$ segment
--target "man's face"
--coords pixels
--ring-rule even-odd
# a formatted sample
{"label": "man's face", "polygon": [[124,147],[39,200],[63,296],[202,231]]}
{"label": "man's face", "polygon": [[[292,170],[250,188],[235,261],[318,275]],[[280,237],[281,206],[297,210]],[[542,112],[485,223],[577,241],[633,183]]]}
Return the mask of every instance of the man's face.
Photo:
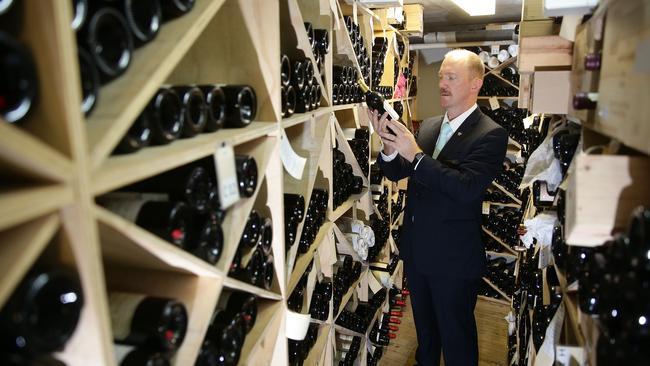
{"label": "man's face", "polygon": [[472,97],[472,79],[476,79],[471,76],[465,61],[461,59],[446,58],[442,63],[439,73],[440,103],[443,108],[447,110],[465,106]]}

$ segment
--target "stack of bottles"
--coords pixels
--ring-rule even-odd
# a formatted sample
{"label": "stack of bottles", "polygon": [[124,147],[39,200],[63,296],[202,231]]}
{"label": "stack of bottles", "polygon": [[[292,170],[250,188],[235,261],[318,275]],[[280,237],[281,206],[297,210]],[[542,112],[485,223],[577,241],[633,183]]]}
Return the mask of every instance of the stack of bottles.
{"label": "stack of bottles", "polygon": [[34,364],[39,365],[66,366],[63,362],[58,361],[52,353],[63,351],[68,341],[74,334],[80,319],[81,310],[84,303],[84,297],[79,279],[76,274],[61,270],[49,268],[36,264],[17,285],[0,310],[0,360],[3,365],[13,366]]}
{"label": "stack of bottles", "polygon": [[490,97],[494,96],[499,97],[513,97],[518,95],[518,90],[509,85],[497,77],[497,76],[490,74],[485,75],[481,89],[479,92],[479,96],[485,96]]}
{"label": "stack of bottles", "polygon": [[[283,117],[288,117],[294,113],[304,113],[319,108],[321,103],[321,90],[317,81],[313,64],[309,59],[295,60],[288,61],[284,56],[282,62],[282,73],[281,77],[284,88],[283,92]],[[292,105],[295,107],[291,110]],[[295,98],[295,103],[292,102]]]}
{"label": "stack of bottles", "polygon": [[336,338],[336,342],[337,358],[339,361],[338,366],[352,366],[355,364],[355,360],[358,358],[361,345],[361,337],[357,336],[353,336],[337,333]]}
{"label": "stack of bottles", "polygon": [[247,335],[255,325],[258,308],[257,298],[253,295],[245,292],[224,290],[220,296],[218,305],[213,315],[205,337],[201,346],[195,366],[204,366],[221,365],[236,366],[240,360],[241,350]]}
{"label": "stack of bottles", "polygon": [[361,262],[354,261],[350,255],[339,255],[338,260],[334,267],[336,271],[333,280],[333,309],[336,315],[338,314],[342,299],[354,283],[360,278],[362,267]]}
{"label": "stack of bottles", "polygon": [[316,63],[322,76],[324,72],[325,57],[329,51],[329,33],[327,29],[318,28],[314,28],[312,23],[306,21],[304,24],[310,46]]}
{"label": "stack of bottles", "polygon": [[285,229],[285,249],[287,252],[296,240],[297,231],[299,223],[301,223],[304,217],[305,209],[305,201],[303,196],[299,194],[285,193],[284,196],[284,207]]}
{"label": "stack of bottles", "polygon": [[288,365],[291,366],[302,366],[310,351],[316,343],[318,337],[319,329],[319,325],[316,323],[311,323],[308,328],[307,333],[304,339],[299,341],[290,339],[288,339],[289,362]]}
{"label": "stack of bottles", "polygon": [[347,310],[342,310],[336,320],[336,324],[358,333],[365,334],[375,314],[376,309],[372,309],[367,303],[359,303],[354,312]]}
{"label": "stack of bottles", "polygon": [[[297,97],[296,90],[292,84],[293,71],[290,59],[284,53],[281,57],[281,114],[282,118],[288,118],[295,112],[297,101]],[[305,77],[302,75],[298,75],[298,77]]]}
{"label": "stack of bottles", "polygon": [[156,37],[161,27],[161,23],[169,21],[186,14],[192,10],[195,1],[163,1],[153,0],[139,3],[125,2],[76,2],[74,7],[75,12],[71,27],[76,32],[82,95],[82,111],[87,114],[91,112],[98,98],[100,85],[106,84],[124,74],[132,62],[135,54],[134,50],[145,45]]}
{"label": "stack of bottles", "polygon": [[379,85],[383,76],[384,70],[384,64],[386,56],[388,49],[388,38],[384,37],[376,37],[374,40],[374,44],[372,50],[372,57],[374,61],[372,72],[372,85],[377,86]]}
{"label": "stack of bottles", "polygon": [[113,154],[126,154],[133,153],[149,145],[165,145],[182,138],[191,138],[205,132],[215,132],[223,127],[230,128],[239,128],[248,126],[257,115],[257,98],[254,89],[247,85],[230,85],[202,84],[194,85],[164,86],[159,89],[125,134],[114,150]]}
{"label": "stack of bottles", "polygon": [[366,84],[370,84],[370,78],[371,66],[369,53],[365,46],[367,42],[366,41],[361,33],[360,26],[354,22],[352,16],[344,16],[344,21],[350,37],[357,62],[359,66],[361,74],[360,77],[362,77]]}
{"label": "stack of bottles", "polygon": [[509,137],[520,144],[524,142],[525,138],[525,127],[522,120],[528,116],[528,109],[512,108],[502,104],[501,107],[497,109],[492,109],[487,106],[481,106],[481,111],[505,129],[508,133]]}
{"label": "stack of bottles", "polygon": [[[101,196],[96,200],[103,206],[126,219],[149,231],[164,240],[212,264],[220,259],[223,246],[223,235],[221,224],[226,213],[221,206],[214,162],[210,157],[168,171],[122,188],[118,191]],[[251,197],[257,186],[257,166],[254,158],[244,155],[235,155],[235,162],[239,194],[243,197]]]}
{"label": "stack of bottles", "polygon": [[287,306],[290,310],[294,312],[300,313],[302,312],[305,300],[305,296],[308,277],[313,268],[313,258],[297,283],[294,289],[290,295],[287,300]]}
{"label": "stack of bottles", "polygon": [[306,213],[301,235],[298,245],[298,253],[303,254],[308,252],[325,220],[328,204],[328,192],[327,190],[315,188],[313,189],[309,205]]}
{"label": "stack of bottles", "polygon": [[316,283],[312,295],[309,312],[312,318],[318,320],[325,321],[329,318],[330,302],[333,293],[331,280],[327,278],[323,278],[323,280]]}
{"label": "stack of bottles", "polygon": [[273,286],[274,270],[274,259],[272,251],[273,234],[272,223],[272,219],[263,216],[254,209],[250,213],[240,240],[238,248],[229,270],[230,276],[259,287],[269,290]]}
{"label": "stack of bottles", "polygon": [[363,99],[363,94],[357,83],[358,75],[357,71],[353,66],[335,65],[333,67],[333,83],[332,87],[333,99],[333,104],[338,105],[354,103],[360,103]]}
{"label": "stack of bottles", "polygon": [[345,155],[337,148],[333,148],[333,207],[336,208],[345,202],[352,194],[360,194],[363,189],[363,178],[359,176],[354,175],[352,166],[345,161]]}
{"label": "stack of bottles", "polygon": [[515,269],[516,261],[508,262],[506,258],[504,257],[493,256],[487,255],[487,266],[485,276],[492,284],[496,286],[509,297],[513,296],[515,288]]}
{"label": "stack of bottles", "polygon": [[369,162],[369,153],[370,131],[364,128],[354,129],[354,138],[348,139],[348,143],[362,171],[366,177],[368,176],[370,167]]}
{"label": "stack of bottles", "polygon": [[393,224],[397,220],[401,212],[403,211],[404,207],[406,192],[405,190],[399,190],[398,192],[397,199],[395,200],[391,200],[391,210]]}
{"label": "stack of bottles", "polygon": [[[483,215],[483,227],[513,249],[519,244],[519,237],[518,232],[519,226],[522,220],[522,212],[519,210],[514,208],[491,205],[489,215]],[[485,233],[484,236],[488,236]]]}
{"label": "stack of bottles", "polygon": [[503,170],[495,177],[494,182],[498,184],[506,190],[511,194],[521,200],[522,196],[520,192],[519,187],[523,178],[525,171],[525,166],[522,164],[513,164],[506,158],[506,162],[503,167]]}

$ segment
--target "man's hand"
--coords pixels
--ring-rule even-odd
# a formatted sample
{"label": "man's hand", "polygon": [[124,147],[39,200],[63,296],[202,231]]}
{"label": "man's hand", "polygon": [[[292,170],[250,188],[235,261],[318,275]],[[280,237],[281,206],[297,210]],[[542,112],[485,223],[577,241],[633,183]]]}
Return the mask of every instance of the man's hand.
{"label": "man's hand", "polygon": [[384,146],[383,151],[385,155],[391,155],[396,150],[392,147],[387,145],[386,140],[382,137],[387,134],[392,136],[392,135],[387,128],[388,121],[388,112],[386,112],[380,116],[377,110],[373,110],[367,109],[369,118],[372,125],[375,130],[382,140]]}
{"label": "man's hand", "polygon": [[380,136],[384,142],[385,148],[383,149],[389,148],[393,151],[397,150],[401,156],[410,162],[412,162],[415,156],[418,152],[422,151],[418,145],[412,133],[400,122],[389,120],[384,127],[389,128],[395,133],[394,135],[387,132],[379,133]]}

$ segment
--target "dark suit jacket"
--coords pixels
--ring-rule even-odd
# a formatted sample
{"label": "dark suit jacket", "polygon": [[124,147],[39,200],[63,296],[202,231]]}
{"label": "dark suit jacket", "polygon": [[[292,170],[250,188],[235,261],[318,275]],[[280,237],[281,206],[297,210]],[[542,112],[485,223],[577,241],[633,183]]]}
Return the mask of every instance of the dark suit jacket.
{"label": "dark suit jacket", "polygon": [[436,160],[431,157],[441,128],[442,117],[435,117],[423,121],[417,137],[417,143],[426,155],[420,162],[417,168],[399,155],[389,163],[378,159],[385,176],[394,181],[409,177],[407,197],[400,243],[400,255],[406,264],[421,273],[439,276],[473,278],[482,276],[485,270],[486,258],[481,236],[481,208],[484,192],[501,168],[506,153],[508,137],[506,131],[477,108],[461,125],[444,147]]}

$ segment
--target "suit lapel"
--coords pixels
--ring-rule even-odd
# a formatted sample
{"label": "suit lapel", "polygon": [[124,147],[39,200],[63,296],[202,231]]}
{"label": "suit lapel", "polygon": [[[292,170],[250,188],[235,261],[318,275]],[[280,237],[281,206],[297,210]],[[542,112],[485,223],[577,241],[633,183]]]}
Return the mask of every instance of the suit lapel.
{"label": "suit lapel", "polygon": [[[467,118],[461,125],[458,129],[451,137],[445,145],[441,151],[439,155],[445,157],[449,154],[456,148],[462,145],[462,143],[470,134],[473,127],[475,127],[479,120],[481,115],[480,109],[476,108]],[[438,126],[438,130],[441,128]]]}
{"label": "suit lapel", "polygon": [[443,117],[436,119],[431,123],[423,123],[421,128],[418,134],[417,142],[420,147],[425,154],[431,156],[434,150],[440,130]]}

